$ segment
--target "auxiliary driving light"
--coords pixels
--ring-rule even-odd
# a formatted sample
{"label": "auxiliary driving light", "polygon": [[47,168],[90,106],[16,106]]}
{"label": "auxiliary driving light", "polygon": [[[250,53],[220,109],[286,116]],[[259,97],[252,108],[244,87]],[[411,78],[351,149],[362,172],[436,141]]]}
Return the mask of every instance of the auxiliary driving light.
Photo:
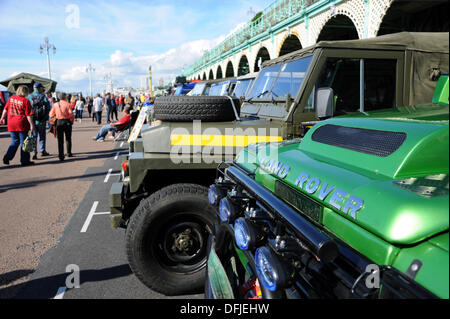
{"label": "auxiliary driving light", "polygon": [[256,244],[259,240],[258,235],[258,231],[255,226],[242,217],[240,217],[235,221],[234,226],[234,232],[236,245],[243,250],[247,250],[255,248]]}
{"label": "auxiliary driving light", "polygon": [[257,249],[255,255],[255,264],[258,278],[263,286],[271,291],[275,291],[282,287],[286,286],[287,281],[286,272],[283,266],[279,260],[272,252],[268,247],[264,246]]}
{"label": "auxiliary driving light", "polygon": [[219,216],[221,221],[224,222],[229,223],[232,217],[236,216],[236,209],[235,207],[227,197],[221,199],[219,205]]}
{"label": "auxiliary driving light", "polygon": [[208,196],[209,204],[213,206],[216,206],[223,197],[225,197],[226,193],[226,191],[215,185],[211,185],[209,188],[208,192]]}

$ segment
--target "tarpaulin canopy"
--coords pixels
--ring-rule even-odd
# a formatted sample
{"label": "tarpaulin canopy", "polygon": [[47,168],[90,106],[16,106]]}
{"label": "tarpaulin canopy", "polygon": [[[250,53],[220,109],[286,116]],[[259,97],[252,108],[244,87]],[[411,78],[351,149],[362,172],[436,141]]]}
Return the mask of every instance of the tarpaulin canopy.
{"label": "tarpaulin canopy", "polygon": [[33,91],[33,86],[35,82],[39,82],[43,85],[46,93],[50,92],[54,92],[56,88],[57,82],[52,80],[28,73],[21,73],[19,74],[0,82],[0,84],[6,87],[8,91],[12,93],[16,93],[17,88],[21,85],[25,85],[29,88],[30,92]]}

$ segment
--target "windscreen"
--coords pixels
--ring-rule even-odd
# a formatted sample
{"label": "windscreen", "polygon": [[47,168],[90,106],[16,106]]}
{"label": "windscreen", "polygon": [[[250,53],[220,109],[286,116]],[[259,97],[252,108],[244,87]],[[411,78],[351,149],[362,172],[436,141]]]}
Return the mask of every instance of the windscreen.
{"label": "windscreen", "polygon": [[278,75],[280,69],[282,65],[273,65],[273,66],[263,69],[257,79],[249,95],[249,99],[257,98],[263,96],[269,92]]}
{"label": "windscreen", "polygon": [[202,95],[204,88],[206,84],[207,83],[196,83],[196,84],[192,90],[190,94],[192,96],[198,96]]}
{"label": "windscreen", "polygon": [[182,95],[183,88],[182,86],[178,86],[175,91],[174,96],[177,96]]}
{"label": "windscreen", "polygon": [[234,96],[239,98],[241,97],[245,97],[247,92],[254,80],[255,79],[244,79],[246,80],[241,80],[237,81],[237,83],[233,93]]}
{"label": "windscreen", "polygon": [[263,69],[257,79],[248,97],[250,99],[254,99],[267,97],[278,98],[285,98],[288,93],[293,97],[296,96],[305,76],[312,59],[312,55],[301,59],[278,65],[276,65]]}
{"label": "windscreen", "polygon": [[224,95],[225,90],[228,83],[228,81],[224,82],[223,82],[212,84],[209,92],[209,96],[219,96]]}

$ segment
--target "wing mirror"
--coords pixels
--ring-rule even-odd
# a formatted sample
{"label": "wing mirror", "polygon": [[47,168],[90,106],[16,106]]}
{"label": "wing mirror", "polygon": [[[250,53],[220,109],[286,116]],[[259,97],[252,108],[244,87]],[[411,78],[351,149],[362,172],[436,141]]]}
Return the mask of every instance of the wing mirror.
{"label": "wing mirror", "polygon": [[316,115],[319,119],[333,117],[334,111],[334,92],[332,88],[324,87],[326,88],[321,88],[317,90],[316,95],[315,104]]}

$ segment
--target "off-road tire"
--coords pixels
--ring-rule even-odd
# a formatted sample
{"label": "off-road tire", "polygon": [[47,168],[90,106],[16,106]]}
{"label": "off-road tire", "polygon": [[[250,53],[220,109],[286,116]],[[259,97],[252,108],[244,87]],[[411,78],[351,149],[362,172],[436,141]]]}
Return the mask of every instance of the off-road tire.
{"label": "off-road tire", "polygon": [[[160,97],[155,101],[154,108],[154,114],[156,119],[167,121],[181,121],[186,122],[195,120],[199,120],[207,122],[215,122],[232,121],[236,119],[236,115],[233,109],[231,101],[228,97],[222,96],[171,96],[167,97]],[[238,115],[240,111],[240,100],[236,98],[232,98]]]}
{"label": "off-road tire", "polygon": [[[216,213],[209,205],[206,187],[194,184],[174,184],[160,190],[142,200],[131,217],[126,232],[126,252],[129,264],[133,272],[140,281],[153,290],[166,295],[178,295],[197,292],[201,292],[204,287],[207,251],[207,238],[212,231]],[[177,250],[177,254],[171,250],[181,235],[177,232],[186,228],[190,228],[193,251],[197,252],[191,260],[179,262],[178,258],[190,258],[191,255],[182,253]]]}

